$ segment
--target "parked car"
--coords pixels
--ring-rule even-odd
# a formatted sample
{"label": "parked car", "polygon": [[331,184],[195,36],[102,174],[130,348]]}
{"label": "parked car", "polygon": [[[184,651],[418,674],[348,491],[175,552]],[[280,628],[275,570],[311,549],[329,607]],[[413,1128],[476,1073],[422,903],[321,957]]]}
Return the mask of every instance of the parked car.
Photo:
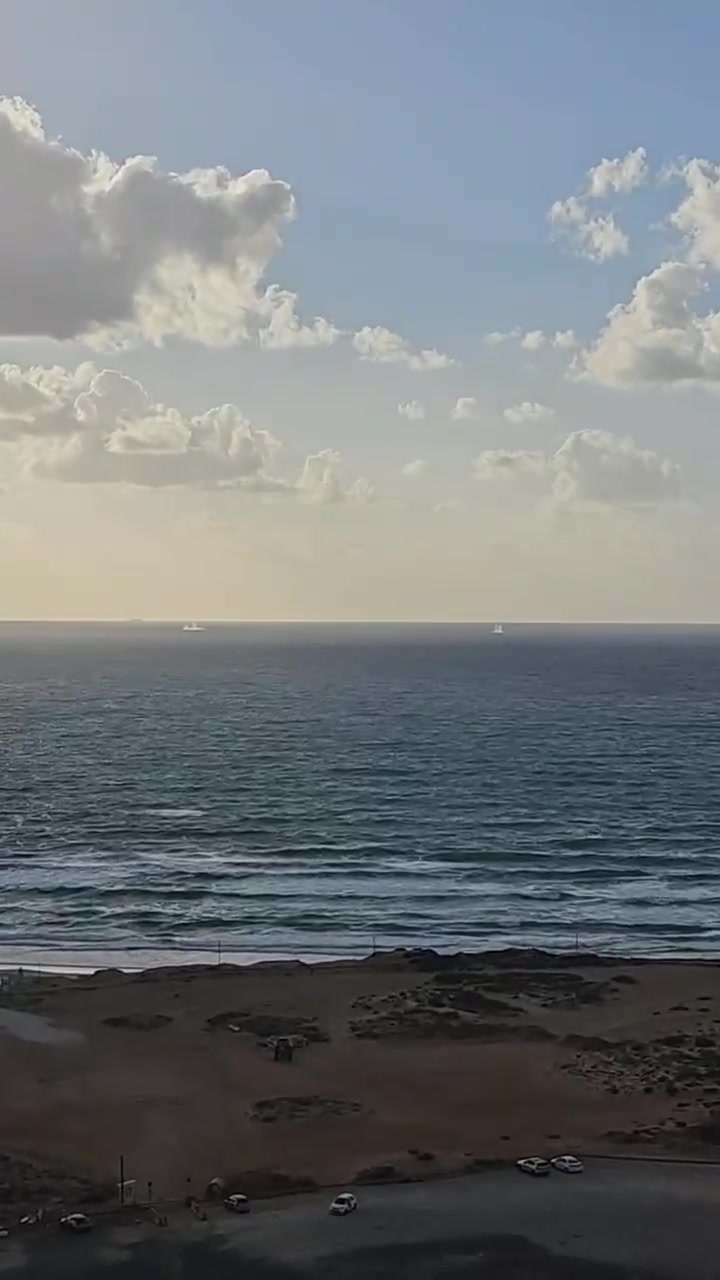
{"label": "parked car", "polygon": [[60,1219],[59,1223],[60,1227],[68,1231],[76,1233],[84,1233],[90,1231],[93,1225],[91,1219],[82,1213],[72,1213]]}
{"label": "parked car", "polygon": [[356,1210],[357,1208],[357,1201],[354,1195],[350,1193],[342,1193],[333,1200],[330,1206],[330,1214],[336,1216],[344,1216]]}
{"label": "parked car", "polygon": [[572,1174],[583,1172],[584,1168],[581,1160],[574,1156],[570,1155],[562,1155],[551,1159],[551,1164],[554,1169],[565,1173]]}
{"label": "parked car", "polygon": [[517,1161],[517,1168],[525,1173],[535,1177],[546,1176],[550,1174],[552,1166],[548,1160],[540,1157],[531,1157],[521,1159]]}
{"label": "parked car", "polygon": [[229,1211],[240,1214],[246,1214],[250,1212],[250,1204],[247,1196],[240,1193],[234,1193],[225,1199],[224,1204]]}

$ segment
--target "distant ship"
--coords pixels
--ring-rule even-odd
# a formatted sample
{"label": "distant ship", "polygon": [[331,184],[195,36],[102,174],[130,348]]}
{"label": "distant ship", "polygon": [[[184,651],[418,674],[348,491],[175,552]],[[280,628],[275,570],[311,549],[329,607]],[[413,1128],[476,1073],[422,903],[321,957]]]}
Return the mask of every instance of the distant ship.
{"label": "distant ship", "polygon": [[500,636],[504,634],[504,629],[502,624],[495,624],[493,631],[493,635]]}
{"label": "distant ship", "polygon": [[206,629],[201,626],[196,622],[191,622],[193,623],[188,623],[183,626],[183,632],[197,633],[202,632]]}

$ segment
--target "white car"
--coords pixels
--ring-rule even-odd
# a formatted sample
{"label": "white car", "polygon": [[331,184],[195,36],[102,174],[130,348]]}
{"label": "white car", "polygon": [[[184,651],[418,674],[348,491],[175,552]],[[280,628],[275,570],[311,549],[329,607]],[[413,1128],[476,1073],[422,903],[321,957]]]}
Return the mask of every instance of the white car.
{"label": "white car", "polygon": [[350,1193],[342,1193],[335,1198],[330,1206],[330,1214],[336,1216],[344,1216],[357,1210],[357,1201],[354,1195]]}
{"label": "white car", "polygon": [[552,1167],[556,1170],[569,1174],[574,1174],[583,1172],[584,1167],[581,1161],[577,1157],[570,1155],[562,1155],[551,1159]]}
{"label": "white car", "polygon": [[92,1228],[92,1220],[82,1213],[72,1213],[60,1219],[59,1224],[61,1228],[76,1233],[89,1232]]}
{"label": "white car", "polygon": [[240,1193],[234,1193],[225,1199],[224,1204],[229,1211],[240,1214],[246,1214],[250,1212],[250,1204],[247,1196]]}
{"label": "white car", "polygon": [[532,1176],[537,1177],[546,1176],[550,1174],[552,1166],[548,1160],[540,1157],[530,1157],[521,1159],[517,1161],[517,1168],[523,1172]]}

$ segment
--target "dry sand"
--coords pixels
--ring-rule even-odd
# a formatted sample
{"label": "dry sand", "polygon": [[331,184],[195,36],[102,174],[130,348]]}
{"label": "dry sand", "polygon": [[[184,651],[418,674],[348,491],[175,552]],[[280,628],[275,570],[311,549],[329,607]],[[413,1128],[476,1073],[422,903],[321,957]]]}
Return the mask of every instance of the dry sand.
{"label": "dry sand", "polygon": [[[641,1150],[648,1144],[713,1155],[713,1107],[720,1094],[720,965],[633,962],[518,951],[449,958],[425,951],[375,956],[365,961],[308,966],[292,963],[151,970],[138,975],[106,970],[84,978],[24,975],[0,996],[3,1009],[37,1015],[45,1033],[27,1039],[32,1022],[0,1016],[0,1134],[0,1198],[7,1206],[59,1202],[74,1206],[113,1187],[122,1153],[127,1175],[162,1200],[201,1190],[216,1175],[251,1193],[271,1188],[268,1171],[327,1184],[351,1182],[368,1169],[422,1175],[468,1167],[474,1161],[562,1151]],[[276,1062],[264,1042],[274,1033],[302,1035],[308,1042],[289,1063]]]}

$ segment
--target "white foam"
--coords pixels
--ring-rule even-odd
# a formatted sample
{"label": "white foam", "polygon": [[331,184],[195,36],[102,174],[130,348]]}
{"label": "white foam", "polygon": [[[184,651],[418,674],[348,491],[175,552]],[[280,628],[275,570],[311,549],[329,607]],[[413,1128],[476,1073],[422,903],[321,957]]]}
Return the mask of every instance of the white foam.
{"label": "white foam", "polygon": [[151,815],[169,819],[182,818],[193,818],[203,816],[205,811],[201,808],[185,807],[172,808],[171,806],[166,808],[155,808],[147,809],[146,812]]}

